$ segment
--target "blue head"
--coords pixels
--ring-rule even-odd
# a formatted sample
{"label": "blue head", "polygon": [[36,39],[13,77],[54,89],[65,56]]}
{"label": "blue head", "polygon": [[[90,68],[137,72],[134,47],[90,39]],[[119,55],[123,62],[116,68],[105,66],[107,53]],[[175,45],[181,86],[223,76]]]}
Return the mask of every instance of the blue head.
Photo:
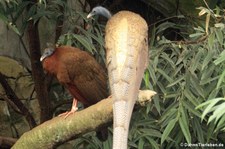
{"label": "blue head", "polygon": [[89,18],[95,15],[101,15],[109,19],[109,17],[110,19],[112,15],[111,14],[108,9],[105,8],[101,6],[96,6],[98,7],[94,7],[90,13],[88,14],[87,18]]}

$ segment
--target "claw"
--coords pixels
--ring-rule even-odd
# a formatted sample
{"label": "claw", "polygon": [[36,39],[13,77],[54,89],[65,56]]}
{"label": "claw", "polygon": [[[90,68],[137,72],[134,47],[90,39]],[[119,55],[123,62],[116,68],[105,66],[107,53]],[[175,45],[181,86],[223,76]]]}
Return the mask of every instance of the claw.
{"label": "claw", "polygon": [[78,110],[77,103],[77,101],[74,97],[71,110],[58,115],[60,117],[64,116],[64,118],[66,118],[70,115],[74,113]]}

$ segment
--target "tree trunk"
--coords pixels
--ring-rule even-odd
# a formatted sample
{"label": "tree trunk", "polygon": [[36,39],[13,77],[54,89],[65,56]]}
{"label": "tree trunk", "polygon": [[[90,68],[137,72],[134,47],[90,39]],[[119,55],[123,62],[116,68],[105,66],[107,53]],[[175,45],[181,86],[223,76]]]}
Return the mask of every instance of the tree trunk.
{"label": "tree trunk", "polygon": [[[28,31],[27,29],[28,35],[29,47],[30,53],[30,57],[32,70],[32,74],[34,82],[36,94],[37,94],[37,98],[39,103],[41,113],[40,114],[40,121],[41,123],[51,118],[51,112],[50,101],[48,97],[47,87],[47,83],[45,80],[44,73],[41,62],[40,61],[41,52],[40,47],[40,42],[38,28],[38,20],[35,24],[33,20],[30,20],[28,23]],[[35,3],[38,1],[34,0],[32,1]],[[31,8],[28,8],[28,12],[29,10]]]}

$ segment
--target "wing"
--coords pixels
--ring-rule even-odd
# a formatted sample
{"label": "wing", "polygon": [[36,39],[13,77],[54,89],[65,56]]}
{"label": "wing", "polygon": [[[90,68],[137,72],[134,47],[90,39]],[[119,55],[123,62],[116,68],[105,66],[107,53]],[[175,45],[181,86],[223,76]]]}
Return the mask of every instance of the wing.
{"label": "wing", "polygon": [[[95,103],[102,99],[106,98],[108,95],[107,80],[106,73],[103,68],[99,65],[95,59],[86,52],[79,50],[74,48],[73,51],[70,51],[65,54],[65,52],[63,58],[61,58],[62,64],[60,67],[61,72],[57,73],[60,75],[61,73],[64,77],[64,84],[66,84],[71,92],[77,93],[83,97],[86,101],[86,102],[83,101],[84,105],[85,103],[89,103],[85,105],[90,105]],[[79,100],[79,98],[81,97],[75,97]],[[80,99],[81,103],[83,99]]]}
{"label": "wing", "polygon": [[138,92],[141,82],[145,68],[146,68],[148,56],[147,30],[148,28],[146,22],[138,15],[134,13],[126,11],[121,11],[112,17],[108,22],[106,28],[106,35],[105,39],[106,45],[107,62],[109,78],[110,86],[111,91],[114,102],[113,106],[114,118],[114,127],[113,148],[127,148],[127,139],[129,127],[129,124],[135,101],[137,98]]}

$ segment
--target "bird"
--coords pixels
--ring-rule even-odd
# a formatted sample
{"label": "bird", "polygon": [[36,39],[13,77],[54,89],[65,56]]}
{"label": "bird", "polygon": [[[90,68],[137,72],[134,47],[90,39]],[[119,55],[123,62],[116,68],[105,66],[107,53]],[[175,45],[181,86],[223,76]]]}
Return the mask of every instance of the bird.
{"label": "bird", "polygon": [[127,149],[129,126],[130,121],[134,105],[137,99],[139,90],[144,72],[148,64],[148,26],[146,21],[139,15],[133,12],[124,10],[118,12],[114,15],[111,15],[110,11],[105,8],[101,6],[96,6],[87,16],[87,18],[91,18],[95,15],[101,15],[109,19],[106,24],[105,31],[106,64],[108,71],[109,85],[112,96],[113,102],[113,149]]}
{"label": "bird", "polygon": [[[108,92],[107,77],[106,70],[87,52],[74,47],[69,46],[65,46],[53,47],[52,46],[45,49],[40,59],[42,63],[44,70],[48,73],[56,77],[60,84],[62,84],[70,93],[73,97],[73,102],[71,110],[59,115],[62,116],[67,117],[77,111],[77,101],[79,101],[86,107],[90,106],[107,97],[109,93]],[[105,141],[107,138],[107,127],[101,130],[103,131],[97,132],[98,139]]]}

